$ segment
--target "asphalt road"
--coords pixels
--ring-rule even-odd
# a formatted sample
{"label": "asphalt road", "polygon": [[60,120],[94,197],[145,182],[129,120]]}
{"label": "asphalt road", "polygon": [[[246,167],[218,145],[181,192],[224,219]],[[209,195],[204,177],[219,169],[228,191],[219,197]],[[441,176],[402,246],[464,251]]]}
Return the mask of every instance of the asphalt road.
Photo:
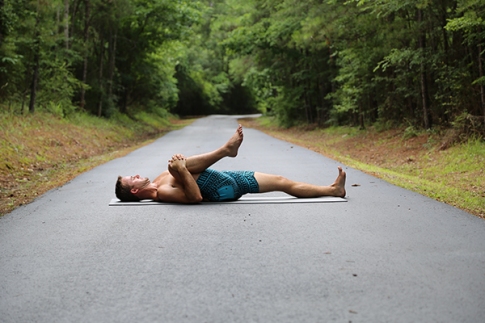
{"label": "asphalt road", "polygon": [[[237,124],[235,117],[212,116],[197,121],[189,127],[169,133],[152,144],[83,174],[67,184],[0,218],[0,322],[316,322],[485,322],[485,221],[457,209],[395,186],[345,166],[348,175],[347,202],[314,204],[233,204],[167,205],[135,207],[109,207],[117,175],[140,174],[154,179],[165,167],[172,153],[196,154],[217,148],[233,133]],[[247,169],[280,174],[293,179],[318,184],[331,184],[337,175],[337,163],[311,151],[272,138],[252,129],[246,129],[244,143],[237,158],[222,160],[214,169]]]}

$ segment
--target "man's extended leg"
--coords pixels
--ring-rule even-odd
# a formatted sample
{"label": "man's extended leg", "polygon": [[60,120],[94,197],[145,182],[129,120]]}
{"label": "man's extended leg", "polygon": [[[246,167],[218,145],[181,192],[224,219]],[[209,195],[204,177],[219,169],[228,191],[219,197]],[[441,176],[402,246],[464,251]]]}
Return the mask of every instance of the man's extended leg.
{"label": "man's extended leg", "polygon": [[[241,125],[239,125],[232,137],[221,147],[211,152],[198,155],[192,156],[186,158],[186,166],[189,172],[193,174],[201,173],[202,172],[221,159],[227,157],[236,157],[240,146],[243,140],[243,130]],[[177,154],[171,158],[174,159],[185,158],[181,155]]]}
{"label": "man's extended leg", "polygon": [[281,191],[296,197],[305,198],[328,196],[345,197],[346,193],[345,188],[346,173],[338,166],[339,174],[334,183],[329,186],[320,186],[299,182],[293,181],[281,176],[255,172],[254,175],[259,187],[259,192],[262,193],[274,191]]}

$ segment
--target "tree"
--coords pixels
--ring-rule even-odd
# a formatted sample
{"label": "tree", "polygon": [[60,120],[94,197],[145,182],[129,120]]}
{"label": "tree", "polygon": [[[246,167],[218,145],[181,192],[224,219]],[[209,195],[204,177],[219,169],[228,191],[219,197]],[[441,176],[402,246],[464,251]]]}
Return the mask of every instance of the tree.
{"label": "tree", "polygon": [[485,80],[483,62],[485,1],[481,0],[447,0],[439,1],[417,0],[250,0],[242,2],[235,0],[0,0],[0,102],[16,102],[22,106],[30,95],[29,109],[42,108],[66,114],[77,106],[96,115],[108,117],[117,111],[132,115],[139,111],[167,111],[188,114],[250,112],[256,107],[262,112],[274,115],[282,125],[313,123],[320,125],[347,124],[360,126],[404,124],[425,128],[456,125],[455,120],[479,120],[485,126]]}
{"label": "tree", "polygon": [[478,67],[476,70],[478,74],[472,84],[479,87],[481,111],[484,119],[484,128],[485,126],[485,79],[483,67],[483,50],[485,35],[485,20],[483,19],[485,12],[485,1],[481,0],[462,0],[457,2],[457,12],[458,16],[449,20],[445,27],[449,31],[461,32],[463,35],[463,45],[466,45],[469,49],[471,53],[475,53],[476,59],[471,59],[471,61],[476,61],[478,64],[472,64]]}
{"label": "tree", "polygon": [[33,59],[33,71],[31,84],[30,89],[30,95],[29,112],[33,113],[35,110],[35,104],[37,92],[37,87],[39,75],[40,61],[40,52],[41,48],[40,47],[41,43],[40,26],[40,2],[41,1],[37,0],[35,24],[34,29],[36,29],[33,44],[33,50],[34,54]]}
{"label": "tree", "polygon": [[[88,61],[89,57],[89,32],[91,16],[91,0],[84,0],[84,26],[83,39],[84,47],[83,64],[82,77],[81,81],[85,84],[87,83]],[[81,87],[80,104],[81,109],[85,109],[85,87]]]}

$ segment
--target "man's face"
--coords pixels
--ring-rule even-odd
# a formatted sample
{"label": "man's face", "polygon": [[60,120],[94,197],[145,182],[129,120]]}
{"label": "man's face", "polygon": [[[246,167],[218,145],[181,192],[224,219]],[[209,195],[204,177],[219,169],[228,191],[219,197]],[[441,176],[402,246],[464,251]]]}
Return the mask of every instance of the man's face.
{"label": "man's face", "polygon": [[150,184],[150,180],[148,178],[140,177],[140,175],[135,175],[133,176],[124,176],[122,180],[124,184],[129,186],[132,189],[142,189],[149,185]]}

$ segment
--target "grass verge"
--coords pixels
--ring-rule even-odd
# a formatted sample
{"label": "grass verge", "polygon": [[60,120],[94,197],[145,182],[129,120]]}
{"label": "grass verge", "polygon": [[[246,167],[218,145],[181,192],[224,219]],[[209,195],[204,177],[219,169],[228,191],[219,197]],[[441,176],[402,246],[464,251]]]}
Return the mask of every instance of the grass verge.
{"label": "grass verge", "polygon": [[244,119],[240,121],[244,126],[255,128],[275,137],[307,148],[338,161],[350,167],[355,168],[399,186],[454,206],[485,219],[485,144],[482,140],[472,139],[465,143],[455,145],[445,150],[440,150],[443,138],[440,134],[427,132],[410,134],[406,129],[396,129],[381,131],[370,129],[361,131],[355,128],[343,127],[322,129],[307,127],[294,127],[286,129],[277,127],[271,118],[267,117],[256,119]]}
{"label": "grass verge", "polygon": [[143,114],[134,116],[130,118],[125,115],[117,115],[110,119],[98,118],[87,114],[77,113],[65,118],[58,117],[48,113],[38,112],[34,114],[17,115],[0,111],[0,215],[10,212],[17,207],[27,203],[51,189],[62,185],[78,175],[110,160],[123,156],[137,148],[147,144],[167,132],[185,126],[194,120],[178,120],[174,118]]}

